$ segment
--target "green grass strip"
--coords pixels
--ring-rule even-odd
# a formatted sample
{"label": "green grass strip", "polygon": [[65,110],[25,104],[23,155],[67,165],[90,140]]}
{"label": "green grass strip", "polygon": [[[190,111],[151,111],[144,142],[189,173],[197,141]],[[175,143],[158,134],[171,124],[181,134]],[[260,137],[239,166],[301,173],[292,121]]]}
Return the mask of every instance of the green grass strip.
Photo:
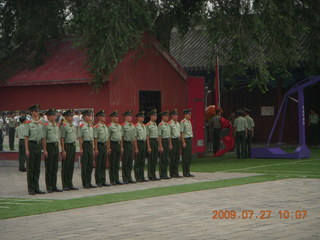
{"label": "green grass strip", "polygon": [[[28,216],[32,215],[79,208],[99,205],[146,198],[190,192],[220,188],[255,183],[284,179],[284,177],[272,175],[261,175],[259,176],[255,176],[212,181],[197,183],[172,186],[163,187],[119,193],[113,193],[95,196],[85,197],[75,199],[63,200],[52,200],[51,202],[33,201],[26,201],[29,205],[1,205],[3,201],[7,202],[11,200],[13,202],[17,201],[17,199],[11,199],[1,198],[0,201],[0,219],[5,219],[24,216]],[[10,208],[1,208],[1,206],[5,207],[10,206]]]}

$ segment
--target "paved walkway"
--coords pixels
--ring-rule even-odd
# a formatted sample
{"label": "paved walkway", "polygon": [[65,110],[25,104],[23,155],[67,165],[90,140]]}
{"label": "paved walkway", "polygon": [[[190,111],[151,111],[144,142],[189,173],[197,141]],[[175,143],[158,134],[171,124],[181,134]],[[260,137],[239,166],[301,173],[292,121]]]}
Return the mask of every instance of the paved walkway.
{"label": "paved walkway", "polygon": [[[81,177],[81,168],[75,168],[73,180],[75,186],[81,189],[78,191],[72,191],[60,193],[53,193],[41,195],[29,196],[27,190],[27,180],[25,172],[19,172],[17,167],[0,167],[0,197],[13,198],[24,198],[47,199],[69,199],[102,194],[133,191],[152,188],[176,185],[210,181],[225,179],[244,177],[250,176],[261,175],[256,173],[195,173],[195,178],[184,178],[165,180],[158,181],[125,185],[119,186],[105,187],[87,190],[82,188]],[[44,174],[45,170],[42,167],[40,177],[40,190],[46,191]],[[59,168],[58,177],[58,187],[61,188],[61,179],[60,170]],[[92,177],[94,184],[94,174],[93,172]],[[108,178],[108,172],[107,174],[107,180]]]}
{"label": "paved walkway", "polygon": [[[58,212],[4,220],[0,221],[0,235],[2,240],[9,239],[136,239],[172,239],[177,240],[182,239],[186,240],[215,239],[286,239],[290,240],[301,239],[320,239],[320,206],[319,201],[320,179],[288,179],[271,182],[258,183],[208,190],[136,200]],[[242,210],[254,210],[253,219],[212,219],[212,210],[235,210],[239,217]],[[300,210],[307,210],[308,214],[305,219],[280,219],[279,210],[295,211]],[[270,219],[256,219],[257,214],[264,210],[272,211]],[[1,172],[1,181],[3,177]]]}

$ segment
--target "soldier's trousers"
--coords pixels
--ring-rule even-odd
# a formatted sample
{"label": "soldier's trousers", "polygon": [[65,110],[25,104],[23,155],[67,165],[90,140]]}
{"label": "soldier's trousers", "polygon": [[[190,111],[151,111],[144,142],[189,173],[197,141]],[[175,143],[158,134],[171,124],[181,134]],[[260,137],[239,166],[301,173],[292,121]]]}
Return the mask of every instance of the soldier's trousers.
{"label": "soldier's trousers", "polygon": [[14,149],[15,133],[15,128],[11,127],[9,129],[9,142],[10,150],[13,150]]}
{"label": "soldier's trousers", "polygon": [[215,154],[220,148],[221,132],[221,128],[214,128],[213,131],[213,153]]}
{"label": "soldier's trousers", "polygon": [[252,136],[252,131],[250,130],[248,130],[246,141],[246,146],[245,150],[246,148],[245,157],[247,158],[251,158],[251,152]]}
{"label": "soldier's trousers", "polygon": [[119,170],[120,164],[121,150],[121,146],[120,142],[118,142],[110,141],[111,152],[110,156],[109,173],[110,182],[113,183],[119,182]]}
{"label": "soldier's trousers", "polygon": [[27,158],[26,156],[25,141],[24,139],[20,139],[19,142],[19,170],[21,170],[25,169],[25,163]]}
{"label": "soldier's trousers", "polygon": [[41,145],[40,141],[38,142],[33,141],[29,141],[29,152],[30,154],[28,159],[27,160],[27,175],[28,189],[29,193],[31,192],[38,191],[39,189],[39,178],[40,174],[41,154]]}
{"label": "soldier's trousers", "polygon": [[74,164],[76,152],[76,148],[75,143],[66,143],[64,146],[66,153],[66,158],[62,160],[62,167],[61,171],[62,181],[63,188],[69,187],[73,187],[72,179],[73,177],[74,168]]}
{"label": "soldier's trousers", "polygon": [[236,151],[237,157],[238,159],[243,158],[245,158],[246,146],[246,136],[245,131],[240,131],[236,132]]}
{"label": "soldier's trousers", "polygon": [[137,141],[138,151],[139,151],[137,155],[136,156],[134,163],[134,168],[135,176],[136,180],[145,180],[144,175],[144,170],[146,155],[146,142],[141,140],[140,140]]}
{"label": "soldier's trousers", "polygon": [[160,178],[163,178],[168,176],[167,171],[168,171],[169,155],[169,139],[167,138],[162,138],[161,141],[162,141],[163,151],[161,154],[160,152],[159,167]]}
{"label": "soldier's trousers", "polygon": [[180,158],[180,142],[179,138],[173,138],[171,139],[172,145],[172,149],[170,152],[170,164],[169,168],[170,170],[170,175],[171,177],[180,175],[179,174],[179,169],[178,169]]}
{"label": "soldier's trousers", "polygon": [[3,130],[0,130],[0,151],[3,151],[3,142],[4,134]]}
{"label": "soldier's trousers", "polygon": [[148,178],[151,179],[156,179],[156,168],[158,156],[158,142],[157,138],[150,138],[150,141],[151,153],[148,154]]}
{"label": "soldier's trousers", "polygon": [[132,176],[131,176],[133,161],[133,146],[132,142],[124,141],[124,149],[122,165],[122,177],[124,182],[132,181]]}
{"label": "soldier's trousers", "polygon": [[190,174],[190,168],[192,156],[192,139],[191,137],[189,138],[185,138],[186,146],[184,149],[182,145],[182,165],[183,175],[185,176],[189,174]]}
{"label": "soldier's trousers", "polygon": [[48,154],[47,158],[45,160],[45,174],[46,186],[47,190],[54,190],[58,187],[56,186],[57,182],[57,175],[58,167],[59,153],[59,149],[58,142],[54,143],[47,143],[46,146]]}
{"label": "soldier's trousers", "polygon": [[95,174],[95,180],[96,184],[105,184],[106,182],[106,168],[107,154],[107,150],[106,143],[98,142],[98,154],[96,159]]}
{"label": "soldier's trousers", "polygon": [[93,146],[91,141],[83,141],[82,145],[83,153],[81,157],[81,173],[82,183],[83,187],[88,187],[91,185],[91,181],[93,166]]}

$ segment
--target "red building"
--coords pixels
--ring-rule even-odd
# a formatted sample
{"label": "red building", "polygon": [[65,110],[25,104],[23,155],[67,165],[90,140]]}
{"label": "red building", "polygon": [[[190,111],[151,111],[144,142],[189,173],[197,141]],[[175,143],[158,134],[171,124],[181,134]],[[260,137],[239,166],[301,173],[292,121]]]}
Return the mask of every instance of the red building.
{"label": "red building", "polygon": [[[81,109],[90,108],[96,111],[104,108],[107,113],[117,109],[121,113],[131,108],[135,113],[141,110],[148,111],[156,107],[158,111],[176,108],[181,112],[183,108],[197,106],[194,113],[197,116],[204,116],[204,78],[189,78],[186,73],[173,58],[171,55],[159,48],[158,44],[154,41],[146,47],[142,47],[137,50],[131,50],[125,55],[120,63],[110,75],[99,91],[95,92],[90,84],[93,77],[85,67],[86,56],[84,51],[74,48],[70,40],[59,42],[52,42],[48,44],[49,56],[45,63],[35,69],[22,69],[0,86],[0,111],[14,111],[27,109],[31,105],[39,103],[42,109],[48,109],[54,107],[58,109]],[[203,117],[198,117],[194,127],[198,137],[203,140]],[[202,107],[194,104],[193,99],[202,99]],[[200,140],[198,151],[204,151]],[[188,89],[189,84],[192,84],[192,89]]]}

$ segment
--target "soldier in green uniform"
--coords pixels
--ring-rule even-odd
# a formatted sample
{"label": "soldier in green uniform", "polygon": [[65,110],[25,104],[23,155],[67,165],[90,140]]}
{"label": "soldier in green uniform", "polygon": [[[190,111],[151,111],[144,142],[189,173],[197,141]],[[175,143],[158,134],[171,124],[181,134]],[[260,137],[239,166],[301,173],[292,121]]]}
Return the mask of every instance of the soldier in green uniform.
{"label": "soldier in green uniform", "polygon": [[244,117],[247,122],[248,127],[247,130],[246,147],[246,152],[245,154],[246,158],[251,158],[251,148],[252,140],[254,136],[254,128],[255,126],[254,121],[250,116],[251,110],[247,108],[244,108],[243,111],[245,112]]}
{"label": "soldier in green uniform", "polygon": [[150,181],[155,181],[160,179],[156,177],[156,168],[158,156],[158,128],[156,123],[157,117],[157,113],[156,109],[154,109],[149,112],[150,120],[146,125],[147,141],[148,161],[148,177]]}
{"label": "soldier in green uniform", "polygon": [[112,185],[106,183],[106,163],[108,154],[111,152],[110,145],[109,137],[108,128],[105,123],[106,119],[106,116],[104,110],[102,110],[98,112],[94,115],[98,118],[98,122],[94,127],[94,154],[96,157],[95,176],[95,180],[98,187],[106,186],[110,186]]}
{"label": "soldier in green uniform", "polygon": [[72,109],[69,109],[63,113],[64,117],[65,117],[66,121],[61,127],[60,136],[61,149],[62,161],[62,167],[61,172],[63,191],[78,190],[78,188],[74,187],[72,181],[74,169],[74,164],[76,153],[76,129],[73,125],[73,116],[74,114]]}
{"label": "soldier in green uniform", "polygon": [[8,118],[9,122],[8,124],[9,128],[9,144],[10,150],[15,150],[14,147],[15,138],[15,134],[17,123],[14,117],[14,113],[12,111],[10,114],[10,117]]}
{"label": "soldier in green uniform", "polygon": [[110,156],[109,175],[110,181],[112,185],[123,185],[123,184],[119,179],[120,158],[123,151],[123,143],[122,139],[123,133],[122,126],[118,123],[119,119],[118,115],[118,111],[116,110],[109,115],[111,118],[111,122],[108,126],[110,142],[111,153]]}
{"label": "soldier in green uniform", "polygon": [[241,110],[238,110],[237,113],[237,117],[234,122],[234,130],[236,145],[236,149],[237,157],[238,159],[242,158],[246,158],[245,154],[246,144],[247,130],[248,126],[247,121],[241,116],[245,113]]}
{"label": "soldier in green uniform", "polygon": [[192,156],[192,140],[193,134],[191,120],[190,122],[191,116],[191,109],[185,109],[184,111],[183,109],[184,119],[181,121],[180,126],[181,139],[182,149],[182,162],[183,176],[186,177],[193,177],[195,176],[190,173],[190,168]]}
{"label": "soldier in green uniform", "polygon": [[175,109],[169,114],[171,115],[171,119],[168,123],[170,127],[170,136],[171,140],[170,153],[170,163],[169,168],[170,176],[173,178],[182,178],[179,174],[179,170],[180,152],[180,136],[181,138],[180,129],[180,124],[178,121],[178,113],[177,109]]}
{"label": "soldier in green uniform", "polygon": [[160,157],[159,162],[159,167],[160,179],[170,179],[172,178],[168,176],[167,171],[168,173],[169,153],[169,146],[171,146],[172,147],[170,135],[170,127],[168,123],[168,118],[169,114],[168,110],[159,113],[162,119],[158,126],[159,146]]}
{"label": "soldier in green uniform", "polygon": [[2,113],[0,111],[0,151],[3,151],[3,146],[4,130],[4,125],[2,117]]}
{"label": "soldier in green uniform", "polygon": [[19,118],[20,124],[17,128],[16,131],[16,136],[19,140],[19,171],[24,172],[26,171],[25,163],[26,161],[26,152],[25,145],[26,127],[26,116],[23,116]]}
{"label": "soldier in green uniform", "polygon": [[43,132],[42,126],[39,121],[39,104],[32,106],[28,109],[31,113],[32,117],[31,121],[27,121],[26,127],[25,138],[25,145],[27,160],[27,173],[28,191],[30,195],[40,194],[44,194],[46,192],[41,191],[39,188],[40,165],[41,163],[41,143]]}
{"label": "soldier in green uniform", "polygon": [[45,162],[45,176],[47,192],[49,193],[56,192],[62,192],[62,190],[57,188],[57,176],[59,156],[59,127],[56,123],[56,109],[52,108],[45,112],[48,118],[48,122],[43,124],[43,137],[42,142],[44,154]]}
{"label": "soldier in green uniform", "polygon": [[146,112],[142,111],[136,114],[137,119],[138,117],[138,121],[135,127],[136,127],[137,141],[138,152],[135,159],[134,166],[135,177],[137,182],[147,182],[149,181],[145,179],[144,174],[144,170],[146,155],[146,127],[144,123],[143,123],[145,118],[144,113]]}
{"label": "soldier in green uniform", "polygon": [[97,186],[91,184],[91,180],[93,167],[93,127],[91,123],[92,119],[92,113],[90,110],[86,110],[81,114],[83,115],[84,123],[80,125],[79,137],[79,141],[81,160],[81,172],[82,184],[84,189],[96,188]]}
{"label": "soldier in green uniform", "polygon": [[125,116],[125,121],[122,125],[123,131],[123,146],[124,150],[122,164],[122,173],[123,183],[125,184],[132,183],[136,183],[136,181],[133,181],[131,176],[133,161],[133,154],[138,152],[136,137],[136,130],[135,126],[132,122],[132,112],[133,111],[129,110],[123,113],[124,118]]}

